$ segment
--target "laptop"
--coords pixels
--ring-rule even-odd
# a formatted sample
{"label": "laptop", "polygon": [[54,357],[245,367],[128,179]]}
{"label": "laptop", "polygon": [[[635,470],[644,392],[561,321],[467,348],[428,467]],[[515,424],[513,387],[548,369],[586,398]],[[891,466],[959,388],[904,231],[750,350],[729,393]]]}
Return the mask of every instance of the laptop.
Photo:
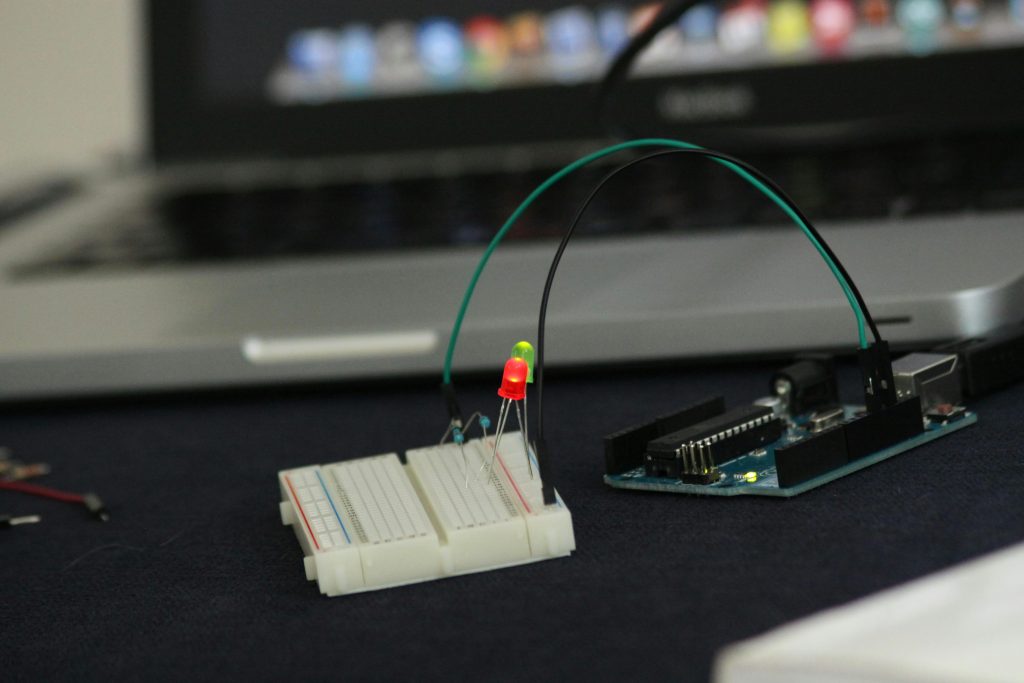
{"label": "laptop", "polygon": [[[149,162],[142,168],[89,184],[70,199],[7,223],[0,234],[0,400],[421,375],[438,372],[459,302],[483,247],[519,202],[552,171],[610,142],[593,108],[593,89],[610,58],[657,10],[652,5],[519,0],[514,2],[265,0],[155,0],[146,6]],[[1024,315],[1024,88],[1024,12],[1020,0],[858,0],[742,2],[697,5],[655,41],[611,99],[606,117],[622,130],[681,138],[743,156],[771,175],[805,208],[858,283],[883,334],[896,345],[912,346],[979,333]],[[548,361],[555,366],[854,348],[857,327],[842,292],[808,243],[771,204],[712,162],[672,157],[639,165],[608,186],[590,211],[563,262],[548,314]],[[498,369],[516,340],[534,338],[540,294],[555,242],[590,189],[612,166],[585,168],[554,188],[526,214],[491,260],[472,301],[455,356],[455,373]]]}

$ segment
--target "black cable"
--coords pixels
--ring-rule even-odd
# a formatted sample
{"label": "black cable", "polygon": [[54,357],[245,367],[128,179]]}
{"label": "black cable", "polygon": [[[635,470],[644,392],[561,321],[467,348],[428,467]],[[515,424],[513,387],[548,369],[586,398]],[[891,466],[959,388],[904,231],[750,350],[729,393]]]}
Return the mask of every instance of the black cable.
{"label": "black cable", "polygon": [[670,155],[683,154],[700,156],[730,163],[742,169],[768,187],[797,215],[833,262],[848,285],[876,342],[882,341],[876,325],[861,294],[844,266],[811,222],[793,201],[773,180],[746,162],[718,151],[697,148],[663,150],[637,158],[609,172],[591,192],[577,211],[557,249],[547,275],[540,306],[534,374],[536,387],[537,435],[536,446],[545,504],[550,504],[554,502],[550,464],[545,441],[543,422],[543,382],[546,314],[554,277],[565,250],[580,221],[592,202],[608,182],[631,167],[649,160]]}
{"label": "black cable", "polygon": [[628,74],[636,59],[650,44],[660,32],[675,22],[689,9],[699,4],[705,0],[677,0],[666,6],[642,31],[632,38],[613,60],[598,85],[595,100],[598,123],[605,130],[616,135],[620,134],[607,118],[607,107],[612,91]]}
{"label": "black cable", "polygon": [[[706,141],[709,135],[728,135],[729,143],[764,144],[778,145],[780,141],[790,144],[819,144],[833,140],[847,141],[855,134],[861,138],[869,136],[890,138],[894,130],[919,133],[923,127],[941,128],[944,123],[948,126],[948,117],[918,114],[888,114],[812,123],[802,122],[777,125],[738,125],[701,127],[701,137]],[[655,131],[632,131],[610,119],[608,108],[614,91],[626,79],[637,60],[662,31],[675,23],[689,10],[707,0],[678,0],[664,6],[661,12],[639,33],[629,40],[611,62],[596,87],[594,101],[597,123],[609,135],[624,139],[654,135]],[[1003,111],[994,120],[1018,121],[1020,117],[1018,113]],[[992,125],[992,114],[984,114],[975,125]]]}

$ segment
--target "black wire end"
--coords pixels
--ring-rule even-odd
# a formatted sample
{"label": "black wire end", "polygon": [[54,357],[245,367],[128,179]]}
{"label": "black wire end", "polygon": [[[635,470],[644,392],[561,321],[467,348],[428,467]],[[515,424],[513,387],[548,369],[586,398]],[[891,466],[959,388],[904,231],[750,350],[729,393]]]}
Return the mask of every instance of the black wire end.
{"label": "black wire end", "polygon": [[888,343],[882,340],[878,340],[867,348],[858,350],[858,358],[861,369],[864,391],[865,405],[868,412],[873,413],[896,404],[898,400],[895,385]]}
{"label": "black wire end", "polygon": [[83,495],[83,502],[90,514],[100,521],[105,522],[109,520],[110,516],[101,498],[97,494],[89,492]]}
{"label": "black wire end", "polygon": [[442,394],[452,425],[461,428],[464,423],[462,412],[457,399],[454,384],[450,382],[442,382],[440,387]]}
{"label": "black wire end", "polygon": [[545,505],[554,505],[557,501],[552,483],[552,478],[550,472],[548,453],[546,443],[542,436],[533,444],[540,471],[543,500]]}

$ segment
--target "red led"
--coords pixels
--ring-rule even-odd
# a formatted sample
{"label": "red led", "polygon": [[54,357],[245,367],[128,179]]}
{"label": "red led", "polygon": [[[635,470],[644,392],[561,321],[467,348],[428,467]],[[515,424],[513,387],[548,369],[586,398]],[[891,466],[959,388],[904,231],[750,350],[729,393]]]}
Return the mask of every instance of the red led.
{"label": "red led", "polygon": [[526,391],[526,387],[529,370],[528,364],[524,359],[516,357],[510,357],[505,365],[501,385],[497,394],[503,398],[517,401],[524,399]]}

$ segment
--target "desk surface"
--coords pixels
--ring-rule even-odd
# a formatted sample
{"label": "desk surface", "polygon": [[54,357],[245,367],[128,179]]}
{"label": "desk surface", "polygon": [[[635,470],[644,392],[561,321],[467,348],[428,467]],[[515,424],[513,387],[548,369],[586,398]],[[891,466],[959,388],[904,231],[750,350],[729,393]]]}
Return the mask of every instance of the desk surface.
{"label": "desk surface", "polygon": [[[446,425],[441,401],[432,384],[344,387],[313,392],[181,397],[79,406],[36,406],[0,413],[0,440],[25,461],[49,461],[55,470],[44,482],[71,490],[94,489],[103,496],[113,516],[105,526],[75,507],[0,491],[0,512],[41,513],[43,523],[0,531],[4,604],[0,626],[5,680],[191,677],[420,680],[430,678],[510,680],[592,679],[706,681],[715,651],[727,643],[1024,539],[1024,443],[1019,434],[1024,385],[971,404],[980,414],[979,425],[795,499],[712,499],[615,491],[603,485],[601,435],[714,392],[734,403],[763,395],[773,365],[745,365],[550,376],[546,404],[557,486],[572,511],[578,548],[572,558],[348,597],[325,598],[304,578],[299,548],[290,528],[280,526],[275,473],[283,468],[414,447],[436,441]],[[464,409],[498,408],[492,381],[459,385]]]}

